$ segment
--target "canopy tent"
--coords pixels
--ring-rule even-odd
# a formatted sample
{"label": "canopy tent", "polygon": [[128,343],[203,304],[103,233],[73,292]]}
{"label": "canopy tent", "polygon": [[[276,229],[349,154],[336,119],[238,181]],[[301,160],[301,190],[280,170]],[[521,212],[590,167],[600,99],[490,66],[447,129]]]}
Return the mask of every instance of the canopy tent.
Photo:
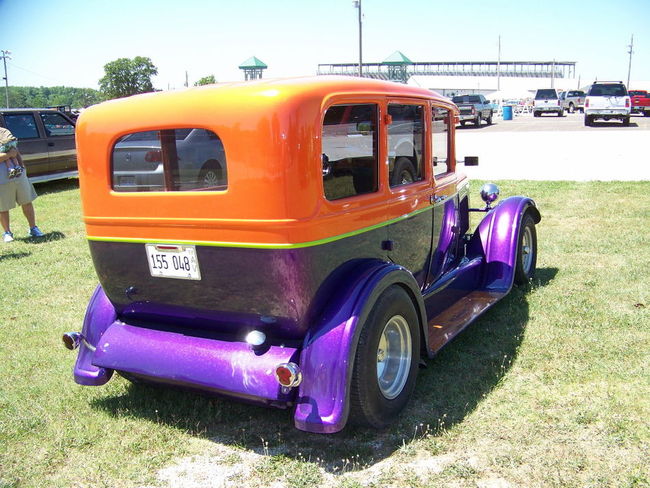
{"label": "canopy tent", "polygon": [[534,97],[534,92],[528,90],[520,89],[505,89],[503,90],[499,90],[485,95],[488,99],[493,101],[502,100],[521,100]]}

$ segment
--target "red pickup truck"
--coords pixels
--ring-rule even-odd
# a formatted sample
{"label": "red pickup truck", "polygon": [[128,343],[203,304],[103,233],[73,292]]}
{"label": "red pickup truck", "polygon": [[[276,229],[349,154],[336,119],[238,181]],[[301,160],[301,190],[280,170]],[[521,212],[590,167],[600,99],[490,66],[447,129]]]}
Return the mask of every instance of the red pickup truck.
{"label": "red pickup truck", "polygon": [[645,90],[629,90],[628,92],[631,99],[631,113],[637,113],[642,114],[648,118],[650,115],[650,94]]}

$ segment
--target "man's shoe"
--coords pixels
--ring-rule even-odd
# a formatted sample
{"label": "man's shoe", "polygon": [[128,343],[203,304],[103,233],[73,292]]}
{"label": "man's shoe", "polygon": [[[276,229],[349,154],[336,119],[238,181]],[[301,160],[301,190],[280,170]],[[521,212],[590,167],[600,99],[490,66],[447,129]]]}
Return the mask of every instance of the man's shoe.
{"label": "man's shoe", "polygon": [[8,231],[5,231],[3,235],[3,240],[6,244],[7,243],[14,241],[14,238],[12,232]]}
{"label": "man's shoe", "polygon": [[35,227],[30,228],[29,232],[29,236],[34,237],[42,237],[45,235],[44,234],[37,226],[33,226]]}

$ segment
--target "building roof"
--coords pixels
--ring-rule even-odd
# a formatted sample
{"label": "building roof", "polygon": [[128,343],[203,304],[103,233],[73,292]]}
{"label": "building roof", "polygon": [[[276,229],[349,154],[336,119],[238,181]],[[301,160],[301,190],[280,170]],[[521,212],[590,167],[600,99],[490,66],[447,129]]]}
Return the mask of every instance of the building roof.
{"label": "building roof", "polygon": [[413,64],[413,62],[400,51],[396,51],[383,61],[382,64],[389,65],[404,65]]}
{"label": "building roof", "polygon": [[250,68],[265,69],[269,67],[266,64],[256,57],[252,56],[245,61],[240,65],[239,66],[240,69],[248,69]]}

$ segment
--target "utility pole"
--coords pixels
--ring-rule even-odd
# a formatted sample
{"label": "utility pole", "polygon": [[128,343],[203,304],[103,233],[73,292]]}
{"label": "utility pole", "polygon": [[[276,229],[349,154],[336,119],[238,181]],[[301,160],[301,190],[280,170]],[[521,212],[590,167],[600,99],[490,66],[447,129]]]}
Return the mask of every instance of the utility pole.
{"label": "utility pole", "polygon": [[361,0],[353,0],[353,6],[358,9],[358,19],[359,41],[359,77],[363,77],[362,68],[362,11]]}
{"label": "utility pole", "polygon": [[628,71],[627,84],[626,86],[629,90],[630,85],[630,81],[631,65],[633,50],[633,34],[631,37],[631,42],[629,46],[628,45],[629,51],[628,50],[629,56],[629,60]]}
{"label": "utility pole", "polygon": [[498,51],[497,72],[497,90],[500,90],[500,69],[501,49],[501,37],[499,34],[498,41]]}
{"label": "utility pole", "polygon": [[9,108],[8,84],[8,79],[6,61],[8,59],[12,59],[8,56],[12,53],[11,52],[7,50],[0,50],[1,56],[3,60],[4,68],[4,72],[5,88],[6,104],[6,108]]}

